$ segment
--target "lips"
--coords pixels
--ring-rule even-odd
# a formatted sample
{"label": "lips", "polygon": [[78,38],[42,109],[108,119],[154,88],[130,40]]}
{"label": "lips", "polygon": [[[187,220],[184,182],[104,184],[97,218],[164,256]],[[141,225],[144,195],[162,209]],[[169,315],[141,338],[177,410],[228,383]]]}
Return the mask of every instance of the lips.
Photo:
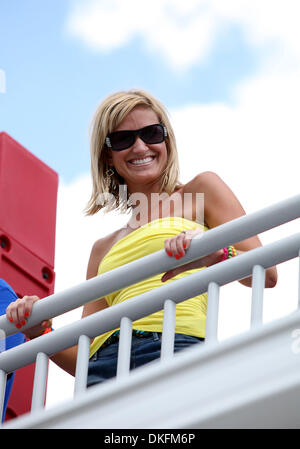
{"label": "lips", "polygon": [[[143,158],[137,159],[138,158],[134,159],[133,159],[127,162],[130,163],[131,165],[138,166],[151,164],[156,157],[157,156],[150,155],[152,156],[147,156]],[[148,159],[150,158],[152,159],[144,162],[136,163],[132,162],[134,161],[139,161],[139,160],[141,161],[147,159]]]}

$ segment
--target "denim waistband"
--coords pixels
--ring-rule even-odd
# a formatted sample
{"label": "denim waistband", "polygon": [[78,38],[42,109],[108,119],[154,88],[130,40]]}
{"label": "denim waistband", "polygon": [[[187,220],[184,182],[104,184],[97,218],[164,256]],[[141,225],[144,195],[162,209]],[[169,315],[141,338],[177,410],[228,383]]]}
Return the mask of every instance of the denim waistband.
{"label": "denim waistband", "polygon": [[[120,330],[116,330],[101,346],[100,349],[102,349],[107,346],[114,343],[119,341],[120,335]],[[137,337],[142,338],[148,337],[154,335],[154,334],[159,338],[158,336],[162,334],[161,333],[138,330],[133,329],[132,331],[132,335]]]}

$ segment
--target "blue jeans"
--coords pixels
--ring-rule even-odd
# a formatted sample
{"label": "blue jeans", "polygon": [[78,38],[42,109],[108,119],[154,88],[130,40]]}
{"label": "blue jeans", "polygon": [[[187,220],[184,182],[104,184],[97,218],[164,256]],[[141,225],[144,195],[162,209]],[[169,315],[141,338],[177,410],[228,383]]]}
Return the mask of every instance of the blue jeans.
{"label": "blue jeans", "polygon": [[[116,376],[118,351],[118,342],[116,342],[98,350],[90,359],[88,369],[88,374],[87,387],[103,382]],[[161,340],[161,333],[151,332],[150,336],[141,338],[141,337],[132,336],[131,356],[130,365],[130,370],[131,370],[148,363],[156,359],[160,358]],[[180,351],[190,346],[204,342],[204,338],[200,338],[183,334],[175,334],[174,348],[174,352]]]}

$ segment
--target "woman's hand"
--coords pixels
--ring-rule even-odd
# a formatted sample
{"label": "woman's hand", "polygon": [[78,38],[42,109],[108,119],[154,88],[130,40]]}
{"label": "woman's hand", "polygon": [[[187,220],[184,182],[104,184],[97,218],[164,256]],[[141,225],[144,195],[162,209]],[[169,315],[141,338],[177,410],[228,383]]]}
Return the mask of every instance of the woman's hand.
{"label": "woman's hand", "polygon": [[[32,312],[32,308],[35,302],[41,299],[36,296],[24,296],[23,298],[19,298],[15,301],[9,304],[6,310],[6,316],[9,321],[15,325],[17,329],[20,329],[27,324],[27,320]],[[47,328],[51,327],[52,323],[52,320],[47,320],[39,324],[27,329],[23,333],[30,339],[35,338],[43,334]]]}
{"label": "woman's hand", "polygon": [[[167,253],[170,257],[174,257],[178,259],[185,256],[185,251],[189,249],[191,243],[191,239],[201,237],[204,231],[200,228],[193,230],[188,230],[185,232],[183,232],[172,238],[165,240],[165,249]],[[162,276],[161,281],[164,282],[172,278],[178,274],[188,270],[209,266],[217,263],[221,261],[223,254],[223,249],[199,259],[176,268],[171,270],[167,272]]]}

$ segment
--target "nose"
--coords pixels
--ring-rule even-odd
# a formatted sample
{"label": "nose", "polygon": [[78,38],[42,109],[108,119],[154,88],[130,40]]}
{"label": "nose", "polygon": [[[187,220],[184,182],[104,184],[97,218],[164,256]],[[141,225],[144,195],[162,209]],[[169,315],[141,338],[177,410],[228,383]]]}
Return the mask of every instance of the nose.
{"label": "nose", "polygon": [[135,141],[132,147],[132,151],[135,153],[139,153],[143,152],[148,151],[148,147],[142,139],[138,136],[137,136]]}

